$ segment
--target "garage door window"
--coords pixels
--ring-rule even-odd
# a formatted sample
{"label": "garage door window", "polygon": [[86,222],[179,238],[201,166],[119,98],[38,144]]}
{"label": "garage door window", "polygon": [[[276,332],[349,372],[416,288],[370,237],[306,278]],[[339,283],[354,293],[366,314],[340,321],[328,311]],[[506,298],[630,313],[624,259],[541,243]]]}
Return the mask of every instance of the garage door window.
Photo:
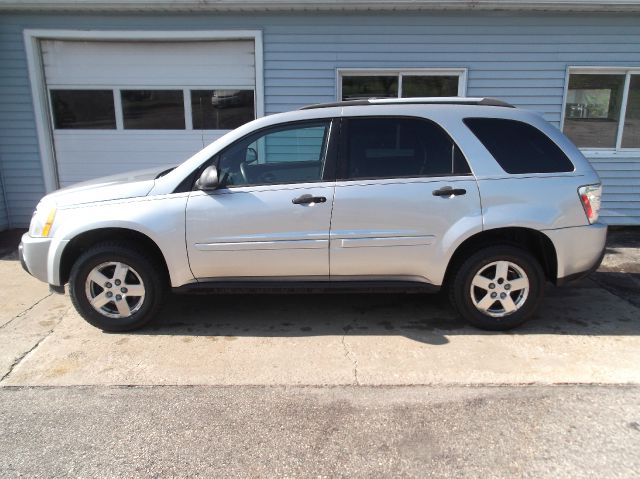
{"label": "garage door window", "polygon": [[55,129],[115,129],[116,125],[113,90],[51,90],[51,103]]}
{"label": "garage door window", "polygon": [[194,129],[234,129],[254,119],[255,115],[253,90],[191,90],[192,125]]}
{"label": "garage door window", "polygon": [[121,90],[122,98],[124,129],[164,129],[168,130],[185,129],[185,118],[183,92],[179,90]]}

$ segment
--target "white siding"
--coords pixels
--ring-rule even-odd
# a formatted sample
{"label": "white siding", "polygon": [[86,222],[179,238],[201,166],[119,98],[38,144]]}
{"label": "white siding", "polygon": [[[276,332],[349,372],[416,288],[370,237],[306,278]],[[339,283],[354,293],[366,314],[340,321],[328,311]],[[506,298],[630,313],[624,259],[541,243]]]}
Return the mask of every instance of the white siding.
{"label": "white siding", "polygon": [[[178,30],[263,29],[264,48],[265,110],[267,114],[298,108],[306,104],[336,100],[336,68],[468,68],[468,96],[496,96],[521,107],[538,111],[557,126],[560,121],[566,67],[580,65],[619,66],[640,66],[640,16],[636,14],[542,14],[439,12],[333,14],[315,12],[310,14],[230,15],[223,14],[173,15],[14,15],[6,14],[0,17],[0,157],[3,163],[10,211],[14,224],[27,225],[34,204],[43,190],[22,36],[23,28]],[[627,165],[632,173],[616,169],[616,161],[606,167],[595,163],[605,178],[605,220],[616,223],[638,222],[640,210],[634,203],[637,193],[640,154]],[[632,208],[617,208],[619,197],[610,195],[631,195],[622,199]],[[625,209],[624,217],[617,215]]]}

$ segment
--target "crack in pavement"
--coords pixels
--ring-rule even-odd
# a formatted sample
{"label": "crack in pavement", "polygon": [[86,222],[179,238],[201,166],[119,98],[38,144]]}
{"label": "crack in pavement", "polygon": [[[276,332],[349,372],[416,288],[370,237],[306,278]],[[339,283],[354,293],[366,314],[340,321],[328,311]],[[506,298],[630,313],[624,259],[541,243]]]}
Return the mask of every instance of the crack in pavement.
{"label": "crack in pavement", "polygon": [[[9,367],[8,371],[0,378],[0,385],[7,379],[18,365],[31,353],[35,350],[53,333],[55,329],[62,321],[67,315],[72,307],[68,307],[65,313],[61,315],[59,320],[54,324],[52,328],[47,331],[33,346],[21,355],[15,359]],[[35,304],[30,308],[24,311],[25,312],[32,308]]]}
{"label": "crack in pavement", "polygon": [[34,303],[26,309],[19,313],[4,324],[0,325],[0,329],[3,329],[17,319],[24,316],[26,314],[43,301],[52,296],[53,294],[51,291],[50,293],[43,297],[39,299]]}
{"label": "crack in pavement", "polygon": [[356,385],[360,385],[358,374],[358,361],[354,353],[350,349],[347,344],[345,340],[346,336],[348,332],[351,328],[347,326],[343,328],[345,332],[341,340],[345,354],[345,357],[350,360],[353,364],[354,384]]}

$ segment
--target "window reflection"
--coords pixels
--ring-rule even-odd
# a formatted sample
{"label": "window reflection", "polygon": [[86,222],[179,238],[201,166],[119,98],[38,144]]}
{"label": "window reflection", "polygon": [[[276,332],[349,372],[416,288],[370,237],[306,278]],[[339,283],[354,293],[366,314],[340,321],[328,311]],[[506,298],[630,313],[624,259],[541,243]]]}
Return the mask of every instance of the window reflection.
{"label": "window reflection", "polygon": [[622,141],[622,148],[640,148],[640,75],[631,75],[628,96]]}
{"label": "window reflection", "polygon": [[50,90],[53,115],[53,121],[55,129],[116,129],[116,124],[113,94],[113,90]]}
{"label": "window reflection", "polygon": [[233,129],[255,119],[254,96],[253,90],[191,90],[191,97],[193,129]]}
{"label": "window reflection", "polygon": [[565,111],[564,133],[579,147],[588,147],[611,148],[615,147],[625,79],[625,75],[570,74]]}
{"label": "window reflection", "polygon": [[123,90],[121,94],[123,110],[124,129],[185,129],[185,119],[183,95],[182,90]]}

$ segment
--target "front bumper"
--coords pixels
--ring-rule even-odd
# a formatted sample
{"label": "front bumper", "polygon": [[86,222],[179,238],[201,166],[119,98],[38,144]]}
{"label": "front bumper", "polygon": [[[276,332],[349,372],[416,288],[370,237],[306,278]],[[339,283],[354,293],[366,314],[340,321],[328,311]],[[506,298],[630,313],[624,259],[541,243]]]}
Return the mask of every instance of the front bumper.
{"label": "front bumper", "polygon": [[23,269],[36,278],[44,282],[49,282],[48,273],[48,264],[49,252],[52,240],[51,238],[36,238],[32,237],[26,232],[22,237],[19,247],[19,256]]}
{"label": "front bumper", "polygon": [[554,230],[545,230],[544,232],[552,241],[556,250],[557,262],[557,279],[556,284],[561,285],[573,280],[581,278],[596,270],[602,261],[605,252],[607,232],[607,225],[599,223],[577,227]]}

